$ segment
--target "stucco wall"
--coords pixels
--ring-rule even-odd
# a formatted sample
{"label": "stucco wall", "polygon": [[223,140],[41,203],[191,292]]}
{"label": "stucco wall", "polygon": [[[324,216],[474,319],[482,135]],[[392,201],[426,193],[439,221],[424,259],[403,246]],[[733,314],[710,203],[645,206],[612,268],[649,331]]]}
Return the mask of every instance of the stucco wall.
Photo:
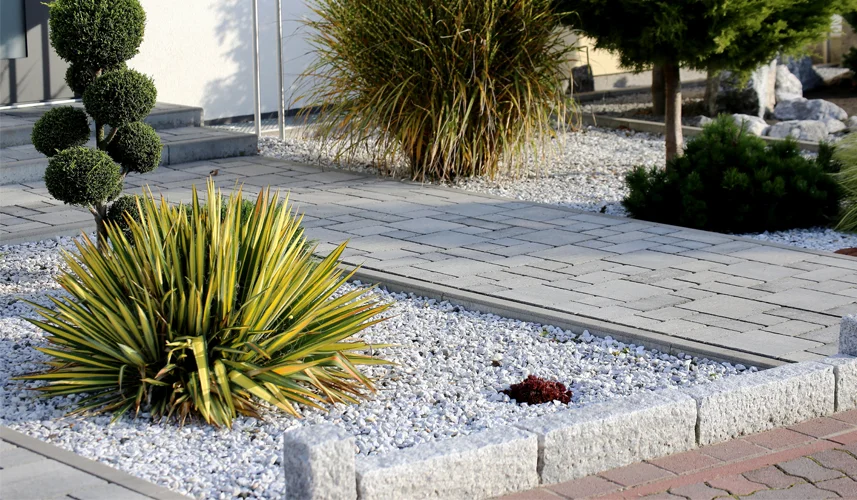
{"label": "stucco wall", "polygon": [[[139,54],[129,62],[131,67],[154,77],[159,92],[158,101],[204,107],[206,120],[253,114],[252,10],[250,0],[140,0],[147,14],[147,30]],[[287,108],[298,107],[294,86],[296,77],[308,63],[309,47],[301,33],[299,20],[310,12],[303,0],[283,0],[285,74]],[[277,110],[276,3],[272,0],[259,0],[262,101],[262,112]]]}

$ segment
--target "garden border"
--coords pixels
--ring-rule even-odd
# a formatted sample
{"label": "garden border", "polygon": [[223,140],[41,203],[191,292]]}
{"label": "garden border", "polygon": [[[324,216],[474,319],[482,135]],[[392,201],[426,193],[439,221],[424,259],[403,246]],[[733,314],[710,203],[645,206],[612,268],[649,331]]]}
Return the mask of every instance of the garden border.
{"label": "garden border", "polygon": [[[658,458],[745,435],[857,408],[857,358],[844,353],[816,362],[799,362],[689,388],[662,390],[620,398],[451,439],[427,443],[377,456],[359,457],[341,451],[353,447],[353,437],[325,424],[325,439],[317,439],[313,433],[293,431],[287,434],[286,467],[286,498],[364,500],[410,498],[474,499],[496,496],[578,478],[644,460]],[[857,345],[857,315],[842,318],[840,341],[841,347]],[[327,470],[346,471],[348,486],[331,493]],[[748,400],[753,402],[758,411],[746,412]],[[295,458],[303,462],[295,468]]]}

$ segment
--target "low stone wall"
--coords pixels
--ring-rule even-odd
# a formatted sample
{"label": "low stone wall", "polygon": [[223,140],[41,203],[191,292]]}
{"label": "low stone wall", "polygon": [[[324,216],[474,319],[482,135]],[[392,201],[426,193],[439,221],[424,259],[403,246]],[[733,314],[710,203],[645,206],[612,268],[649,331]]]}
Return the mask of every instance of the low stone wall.
{"label": "low stone wall", "polygon": [[661,457],[695,448],[857,407],[857,316],[847,316],[841,321],[840,338],[841,354],[816,362],[803,362],[730,378],[691,388],[655,391],[591,405],[451,439],[424,444],[378,456],[355,456],[353,438],[329,426],[314,426],[289,432],[285,442],[286,498],[325,499],[482,499],[575,479],[639,461]]}

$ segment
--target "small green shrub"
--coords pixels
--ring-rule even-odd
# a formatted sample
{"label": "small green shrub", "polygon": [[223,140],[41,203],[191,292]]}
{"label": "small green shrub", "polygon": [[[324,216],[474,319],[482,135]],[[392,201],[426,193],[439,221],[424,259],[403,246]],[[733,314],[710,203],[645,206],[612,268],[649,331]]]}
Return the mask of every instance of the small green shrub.
{"label": "small green shrub", "polygon": [[857,48],[852,47],[847,53],[842,56],[842,66],[848,69],[857,75]]}
{"label": "small green shrub", "polygon": [[118,227],[107,225],[108,244],[100,251],[88,238],[78,245],[78,254],[65,254],[69,270],[57,279],[69,296],[53,299],[56,309],[34,305],[42,318],[29,320],[49,333],[50,346],[38,349],[53,358],[49,371],[22,378],[48,382],[39,389],[46,397],[86,393],[73,412],[114,411],[114,420],[130,410],[151,412],[152,417],[198,417],[212,424],[229,426],[237,415],[259,416],[260,401],[297,416],[296,404],[320,408],[322,403],[355,402],[372,384],[358,366],[386,364],[371,353],[378,347],[353,336],[380,320],[389,306],[378,302],[362,287],[340,295],[339,288],[351,277],[336,266],[345,247],[343,243],[321,261],[314,259],[303,238],[294,238],[301,228],[290,208],[278,209],[278,197],[266,191],[260,194],[249,220],[241,221],[241,193],[227,200],[226,216],[221,218],[221,197],[209,181],[207,208],[200,205],[195,187],[191,205],[175,207],[150,195],[141,197],[140,221],[129,222],[135,244],[129,244]]}
{"label": "small green shrub", "polygon": [[[71,63],[66,71],[65,80],[69,87],[75,95],[80,97],[84,94],[85,90],[96,78],[92,69],[83,65],[75,63]],[[123,62],[117,66],[102,70],[105,72],[121,69],[127,69],[127,64]]]}
{"label": "small green shrub", "polygon": [[121,230],[130,243],[133,244],[133,237],[126,216],[136,221],[140,221],[139,209],[137,204],[138,197],[134,195],[122,195],[112,202],[109,207],[107,213],[106,221],[113,224],[120,230]]}
{"label": "small green shrub", "polygon": [[157,97],[157,91],[151,78],[134,70],[127,69],[107,72],[98,78],[88,86],[83,95],[83,103],[88,113],[97,123],[106,124],[112,127],[120,127],[128,123],[139,121],[146,117],[155,105]]}
{"label": "small green shrub", "polygon": [[110,156],[128,172],[147,173],[157,168],[161,160],[162,146],[160,138],[151,126],[143,122],[132,122],[119,127],[115,136],[108,145],[106,150]]}
{"label": "small green shrub", "polygon": [[138,0],[56,0],[49,4],[50,9],[49,30],[51,44],[59,56],[67,61],[95,70],[114,67],[136,55],[143,38],[146,16]]}
{"label": "small green shrub", "polygon": [[844,207],[843,214],[837,226],[838,230],[853,232],[857,231],[857,133],[851,133],[838,142],[834,154],[835,159],[841,166],[841,172],[836,176],[844,193]]}
{"label": "small green shrub", "polygon": [[70,106],[61,106],[49,110],[34,124],[31,136],[31,141],[35,149],[46,156],[51,157],[61,150],[86,144],[91,135],[88,116],[84,110]]}
{"label": "small green shrub", "polygon": [[767,231],[828,224],[838,212],[841,192],[834,178],[817,161],[804,158],[793,140],[776,142],[766,146],[765,142],[739,128],[729,116],[722,116],[704,128],[703,133],[689,142],[683,155],[669,162],[666,169],[637,167],[625,177],[630,192],[622,203],[633,217],[658,222],[708,230],[737,233]]}
{"label": "small green shrub", "polygon": [[83,147],[75,147],[61,151],[50,159],[44,177],[46,188],[53,197],[68,204],[86,207],[93,207],[97,205],[102,205],[116,197],[122,190],[122,180],[120,167],[104,151]]}
{"label": "small green shrub", "polygon": [[382,161],[390,163],[402,157],[409,163],[414,178],[452,179],[460,176],[495,175],[501,167],[512,169],[532,150],[544,150],[555,133],[556,116],[563,127],[572,103],[564,93],[561,69],[573,48],[564,43],[559,28],[561,15],[553,10],[554,0],[499,0],[477,1],[447,0],[398,0],[390,3],[373,0],[314,0],[311,7],[317,20],[306,21],[314,34],[310,41],[316,48],[317,61],[303,75],[310,87],[306,102],[322,110],[316,125],[319,136],[339,154],[348,155],[366,146]]}

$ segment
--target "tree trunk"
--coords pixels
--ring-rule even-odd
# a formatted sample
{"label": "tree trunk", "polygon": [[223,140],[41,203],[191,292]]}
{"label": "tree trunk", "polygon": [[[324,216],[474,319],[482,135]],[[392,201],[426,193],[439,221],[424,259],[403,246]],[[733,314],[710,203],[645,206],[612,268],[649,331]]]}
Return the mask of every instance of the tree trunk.
{"label": "tree trunk", "polygon": [[719,89],[720,76],[720,72],[715,70],[709,69],[707,75],[704,99],[704,104],[705,110],[709,117],[715,118],[717,112],[716,101]]}
{"label": "tree trunk", "polygon": [[668,162],[682,153],[683,144],[681,112],[682,108],[681,89],[679,66],[673,63],[664,64],[665,97],[666,158]]}
{"label": "tree trunk", "polygon": [[104,149],[103,145],[105,137],[105,125],[97,122],[95,124],[96,146],[99,149]]}
{"label": "tree trunk", "polygon": [[106,249],[107,241],[107,230],[106,225],[107,205],[97,204],[93,213],[96,222],[97,230],[97,247],[102,253]]}
{"label": "tree trunk", "polygon": [[665,113],[665,96],[664,69],[663,65],[657,64],[652,67],[652,81],[651,90],[653,106],[653,114],[657,116],[663,116]]}

